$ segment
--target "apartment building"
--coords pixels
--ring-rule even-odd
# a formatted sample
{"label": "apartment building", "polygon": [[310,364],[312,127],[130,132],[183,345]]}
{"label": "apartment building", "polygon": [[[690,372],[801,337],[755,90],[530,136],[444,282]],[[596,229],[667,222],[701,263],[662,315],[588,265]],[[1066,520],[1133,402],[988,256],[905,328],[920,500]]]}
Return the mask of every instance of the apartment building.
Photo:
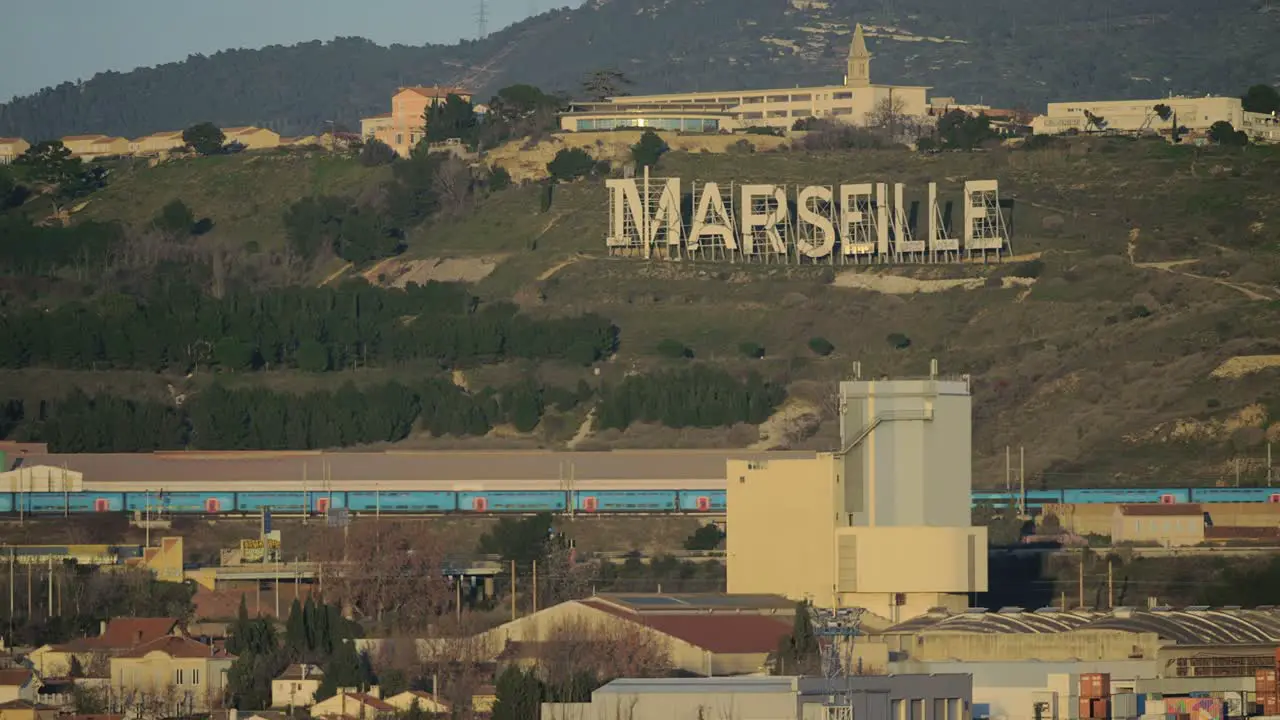
{"label": "apartment building", "polygon": [[401,88],[392,98],[392,110],[388,113],[361,119],[361,137],[376,139],[388,145],[401,157],[407,157],[413,148],[425,137],[426,115],[428,109],[446,102],[449,96],[454,95],[468,102],[472,100],[472,92],[456,87],[426,87],[417,86]]}
{"label": "apartment building", "polygon": [[70,150],[73,156],[87,161],[105,157],[128,155],[130,150],[130,141],[125,138],[97,134],[95,135],[79,135],[62,137],[62,141],[65,147]]}
{"label": "apartment building", "polygon": [[31,145],[22,138],[14,137],[8,138],[0,138],[0,165],[10,164],[19,156],[23,154]]}
{"label": "apartment building", "polygon": [[856,25],[851,42],[843,84],[787,88],[630,96],[611,98],[605,103],[575,103],[561,117],[561,129],[567,131],[611,130],[626,127],[702,132],[730,131],[747,127],[771,127],[789,129],[800,119],[822,118],[858,125],[866,124],[870,115],[886,104],[900,114],[923,117],[928,114],[927,87],[877,84],[871,81],[871,59],[862,25]]}
{"label": "apartment building", "polygon": [[227,675],[236,657],[221,650],[181,636],[166,636],[134,648],[110,660],[110,678],[113,692],[133,703],[164,708],[166,712],[179,713],[204,712],[220,704],[227,689]]}
{"label": "apartment building", "polygon": [[[1032,129],[1037,134],[1056,134],[1105,130],[1130,133],[1155,132],[1168,135],[1175,121],[1179,127],[1185,127],[1192,135],[1204,136],[1215,122],[1228,121],[1235,129],[1245,131],[1254,142],[1280,142],[1280,117],[1244,111],[1241,98],[1220,96],[1180,97],[1099,101],[1075,101],[1050,103],[1045,114],[1032,120]],[[1155,110],[1160,105],[1167,106],[1172,114],[1167,121]]]}

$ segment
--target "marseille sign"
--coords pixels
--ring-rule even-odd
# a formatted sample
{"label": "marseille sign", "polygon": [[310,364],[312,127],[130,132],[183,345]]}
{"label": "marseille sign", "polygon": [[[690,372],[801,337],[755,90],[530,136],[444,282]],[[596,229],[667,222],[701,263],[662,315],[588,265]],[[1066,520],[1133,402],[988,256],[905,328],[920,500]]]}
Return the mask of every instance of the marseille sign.
{"label": "marseille sign", "polygon": [[952,262],[976,258],[998,259],[1011,253],[1010,239],[995,180],[964,181],[958,238],[950,232],[951,202],[940,207],[937,184],[929,182],[924,197],[908,204],[905,185],[880,182],[834,185],[792,186],[768,183],[691,183],[687,195],[679,178],[650,178],[646,172],[644,177],[606,180],[609,196],[609,233],[606,242],[610,254],[648,258],[838,264],[859,264],[905,262]]}

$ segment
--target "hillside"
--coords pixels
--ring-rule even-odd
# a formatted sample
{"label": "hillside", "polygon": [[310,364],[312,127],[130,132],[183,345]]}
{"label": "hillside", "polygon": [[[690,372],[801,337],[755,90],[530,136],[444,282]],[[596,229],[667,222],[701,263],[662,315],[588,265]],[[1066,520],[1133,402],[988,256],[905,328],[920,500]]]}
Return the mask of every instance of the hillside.
{"label": "hillside", "polygon": [[893,0],[592,0],[577,8],[545,13],[478,40],[451,46],[381,47],[359,38],[223,52],[129,72],[106,72],[80,83],[68,82],[0,106],[0,134],[36,139],[91,132],[133,136],[211,121],[223,126],[253,124],[291,135],[320,131],[331,120],[355,129],[361,116],[386,111],[389,94],[402,85],[461,83],[475,88],[482,99],[505,85],[524,82],[575,96],[585,72],[616,67],[633,80],[632,93],[787,86],[840,81],[852,22],[868,25],[876,81],[933,86],[935,94],[995,105],[1037,108],[1050,99],[1158,97],[1168,94],[1237,94],[1253,83],[1280,81],[1280,55],[1271,51],[1280,23],[1280,7],[1266,0],[1212,3],[1189,0],[1087,0],[1075,3],[1018,3],[1005,0]]}
{"label": "hillside", "polygon": [[[817,182],[894,179],[916,194],[932,178],[949,194],[964,178],[998,178],[1005,197],[1013,197],[1014,263],[859,268],[651,262],[606,257],[604,251],[606,193],[599,179],[560,185],[544,212],[535,186],[514,187],[478,197],[468,210],[444,215],[408,233],[403,255],[358,269],[373,282],[465,281],[484,304],[512,299],[533,322],[594,312],[620,328],[616,356],[588,367],[539,349],[454,364],[452,383],[470,388],[501,387],[533,377],[550,387],[614,387],[628,374],[710,365],[741,375],[752,370],[787,389],[787,398],[767,422],[681,429],[640,422],[623,431],[588,422],[601,401],[580,396],[548,410],[532,432],[497,423],[483,438],[435,437],[418,425],[398,447],[829,447],[837,437],[830,394],[857,360],[868,374],[921,375],[935,357],[945,372],[973,376],[976,468],[981,485],[1003,485],[1005,446],[1025,446],[1032,484],[1233,482],[1238,468],[1245,485],[1263,480],[1266,444],[1280,439],[1280,328],[1275,315],[1280,305],[1280,200],[1272,190],[1280,179],[1280,154],[1270,148],[1192,149],[1148,141],[1080,140],[1039,149],[922,155],[896,150],[811,153],[788,151],[749,154],[669,153],[659,171],[691,180]],[[80,212],[83,219],[122,220],[137,231],[167,201],[182,197],[215,222],[211,232],[190,242],[194,258],[213,247],[225,250],[221,271],[229,284],[336,281],[355,272],[333,259],[305,273],[271,274],[282,263],[281,207],[311,191],[377,196],[386,174],[342,158],[241,156],[190,160],[122,172]],[[212,385],[294,391],[333,390],[350,381],[373,392],[389,381],[417,385],[440,370],[404,347],[397,361],[366,353],[320,373],[268,367],[255,372],[19,369],[0,371],[0,399],[48,400],[74,387],[170,403],[174,397],[201,397]],[[109,277],[76,271],[57,280],[41,297],[95,295]],[[663,339],[685,344],[697,360],[672,360],[657,352]],[[7,306],[16,307],[27,280],[6,279]],[[811,337],[828,338],[836,351],[822,358],[807,347]],[[763,346],[763,359],[743,357],[743,342]],[[607,137],[621,149],[635,138],[619,132]],[[909,346],[885,340],[895,333],[910,339]]]}

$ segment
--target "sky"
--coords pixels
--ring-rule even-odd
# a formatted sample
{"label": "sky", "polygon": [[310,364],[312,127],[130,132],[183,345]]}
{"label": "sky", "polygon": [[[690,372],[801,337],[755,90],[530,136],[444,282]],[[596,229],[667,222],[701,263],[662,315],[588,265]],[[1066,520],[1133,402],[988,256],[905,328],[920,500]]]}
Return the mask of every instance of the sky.
{"label": "sky", "polygon": [[[284,45],[339,36],[362,36],[381,44],[451,43],[476,36],[478,0],[212,0],[0,0],[5,22],[0,24],[0,102],[66,81],[85,80],[104,70],[118,71],[182,60],[192,53],[208,54],[225,49]],[[565,0],[486,0],[490,33],[532,14],[568,4]]]}

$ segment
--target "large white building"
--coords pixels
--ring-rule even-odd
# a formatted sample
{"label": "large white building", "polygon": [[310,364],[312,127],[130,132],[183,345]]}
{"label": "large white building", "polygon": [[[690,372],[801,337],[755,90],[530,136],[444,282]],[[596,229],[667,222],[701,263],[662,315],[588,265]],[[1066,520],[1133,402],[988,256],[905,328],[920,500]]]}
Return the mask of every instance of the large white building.
{"label": "large white building", "polygon": [[825,118],[858,125],[866,124],[869,116],[881,107],[891,108],[899,115],[924,116],[928,113],[927,94],[929,88],[924,86],[898,86],[872,83],[870,71],[872,56],[867,47],[862,25],[856,25],[851,42],[844,83],[837,85],[751,90],[702,91],[687,93],[614,97],[605,102],[578,102],[561,116],[561,128],[567,131],[613,130],[622,127],[652,128],[658,130],[713,132],[749,127],[772,127],[790,129],[798,119]]}
{"label": "large white building", "polygon": [[[1244,111],[1240,97],[1205,96],[1103,101],[1077,101],[1050,103],[1045,114],[1034,119],[1031,126],[1036,134],[1060,134],[1073,131],[1080,132],[1101,131],[1170,133],[1175,121],[1178,127],[1184,127],[1194,136],[1203,136],[1215,122],[1227,121],[1237,130],[1244,131],[1254,142],[1280,142],[1280,117]],[[1169,108],[1171,115],[1166,121],[1156,109],[1160,104]]]}

